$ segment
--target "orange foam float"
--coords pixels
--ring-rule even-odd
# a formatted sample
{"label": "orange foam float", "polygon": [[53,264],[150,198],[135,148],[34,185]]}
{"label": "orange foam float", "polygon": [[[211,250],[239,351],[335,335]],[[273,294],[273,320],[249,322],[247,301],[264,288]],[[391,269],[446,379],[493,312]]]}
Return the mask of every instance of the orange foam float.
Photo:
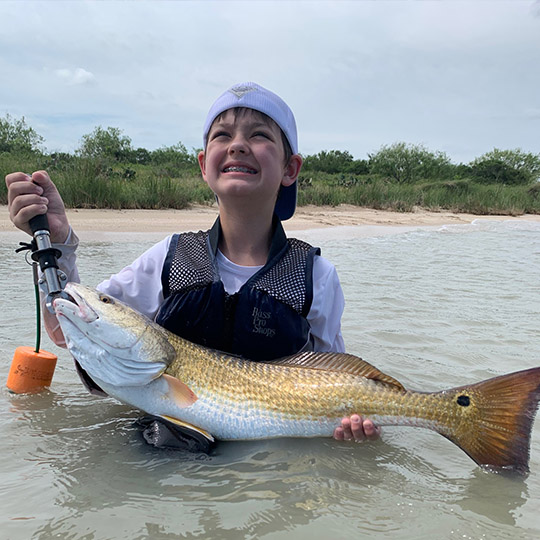
{"label": "orange foam float", "polygon": [[19,346],[15,350],[6,385],[9,390],[14,393],[36,393],[41,391],[50,386],[56,365],[57,360],[57,356],[41,349],[37,352],[35,348],[28,346]]}

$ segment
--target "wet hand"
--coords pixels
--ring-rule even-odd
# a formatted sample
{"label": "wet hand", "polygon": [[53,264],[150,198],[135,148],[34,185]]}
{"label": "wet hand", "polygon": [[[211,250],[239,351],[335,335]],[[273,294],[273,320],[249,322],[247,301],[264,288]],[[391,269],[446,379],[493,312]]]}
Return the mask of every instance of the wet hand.
{"label": "wet hand", "polygon": [[376,426],[372,421],[356,414],[355,414],[350,417],[343,418],[340,425],[334,430],[333,437],[337,440],[353,440],[357,442],[361,442],[367,440],[375,440],[379,438],[381,433],[381,428]]}
{"label": "wet hand", "polygon": [[5,177],[6,185],[8,189],[8,207],[11,220],[15,226],[31,235],[32,233],[28,222],[33,218],[38,215],[47,213],[51,237],[51,242],[64,242],[69,234],[69,226],[63,201],[55,185],[45,171],[37,171],[30,176],[21,172],[9,174]]}

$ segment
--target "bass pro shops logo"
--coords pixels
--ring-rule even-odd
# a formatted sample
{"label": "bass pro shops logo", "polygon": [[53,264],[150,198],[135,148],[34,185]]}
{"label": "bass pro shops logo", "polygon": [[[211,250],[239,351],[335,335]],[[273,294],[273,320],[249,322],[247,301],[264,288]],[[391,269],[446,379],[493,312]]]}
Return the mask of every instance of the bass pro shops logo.
{"label": "bass pro shops logo", "polygon": [[271,311],[263,311],[255,307],[252,313],[252,332],[257,334],[261,334],[271,338],[276,334],[276,330],[274,328],[270,328],[267,324],[271,322]]}

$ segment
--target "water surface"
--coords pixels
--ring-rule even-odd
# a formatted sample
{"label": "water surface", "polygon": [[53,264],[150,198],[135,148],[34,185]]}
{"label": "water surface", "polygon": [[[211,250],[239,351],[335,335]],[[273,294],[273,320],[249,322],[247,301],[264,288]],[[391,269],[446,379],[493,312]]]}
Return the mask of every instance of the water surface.
{"label": "water surface", "polygon": [[[146,446],[134,424],[138,411],[114,401],[88,395],[75,375],[70,357],[44,337],[42,347],[60,355],[51,390],[35,396],[16,396],[0,390],[0,424],[4,449],[0,458],[2,539],[82,539],[263,538],[267,539],[388,538],[540,538],[540,421],[533,426],[529,477],[516,479],[484,472],[454,445],[436,433],[410,428],[385,428],[381,441],[359,444],[319,439],[221,443],[213,455],[187,456]],[[297,235],[323,248],[323,253],[337,265],[347,300],[342,328],[348,349],[415,389],[438,390],[540,365],[540,225],[532,222],[481,222],[466,225],[406,230],[353,227],[304,232]],[[34,344],[34,310],[30,268],[13,251],[19,237],[13,234],[0,235],[2,303],[0,383],[4,384],[15,347]],[[154,243],[148,236],[132,234],[105,241],[84,242],[80,250],[81,279],[94,286]]]}

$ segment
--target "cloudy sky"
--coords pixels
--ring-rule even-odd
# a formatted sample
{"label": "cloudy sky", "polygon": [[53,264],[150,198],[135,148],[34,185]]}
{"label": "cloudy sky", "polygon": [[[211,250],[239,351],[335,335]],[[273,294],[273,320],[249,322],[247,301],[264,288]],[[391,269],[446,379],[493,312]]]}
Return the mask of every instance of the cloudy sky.
{"label": "cloudy sky", "polygon": [[23,117],[44,138],[47,150],[73,151],[96,126],[121,128],[135,146],[153,149],[182,142],[189,148],[201,146],[201,130],[208,107],[223,90],[236,83],[252,79],[281,95],[293,109],[297,120],[301,154],[312,154],[322,150],[346,150],[361,159],[385,145],[403,141],[446,152],[455,162],[467,162],[495,147],[540,153],[540,2],[536,1],[311,1],[220,1],[116,2],[0,1],[0,116]]}

